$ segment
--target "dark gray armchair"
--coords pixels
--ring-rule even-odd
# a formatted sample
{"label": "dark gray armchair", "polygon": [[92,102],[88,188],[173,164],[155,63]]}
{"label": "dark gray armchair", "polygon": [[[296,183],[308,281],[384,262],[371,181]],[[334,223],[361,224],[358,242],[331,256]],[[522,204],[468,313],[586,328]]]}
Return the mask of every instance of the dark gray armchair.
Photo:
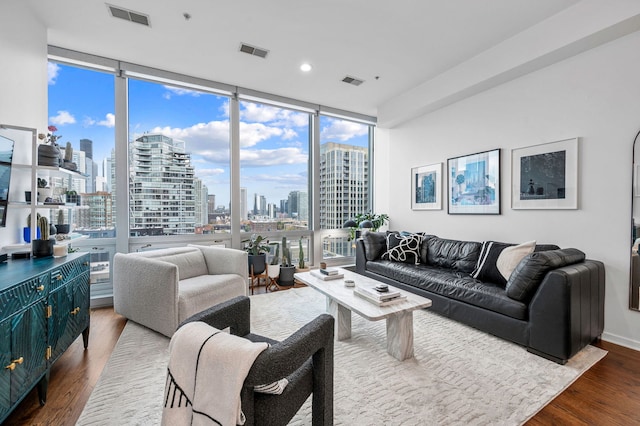
{"label": "dark gray armchair", "polygon": [[[334,341],[334,318],[327,314],[320,315],[308,323],[282,342],[251,333],[250,328],[250,299],[245,296],[239,296],[226,302],[216,305],[185,320],[183,324],[194,321],[201,321],[219,329],[230,327],[231,334],[244,337],[255,342],[268,342],[271,346],[258,356],[248,374],[243,386],[241,395],[242,409],[246,417],[246,425],[286,425],[293,417],[305,401],[312,395],[312,422],[314,426],[333,425],[333,363]],[[281,395],[264,394],[254,392],[254,386],[272,383],[285,377],[290,381]]]}

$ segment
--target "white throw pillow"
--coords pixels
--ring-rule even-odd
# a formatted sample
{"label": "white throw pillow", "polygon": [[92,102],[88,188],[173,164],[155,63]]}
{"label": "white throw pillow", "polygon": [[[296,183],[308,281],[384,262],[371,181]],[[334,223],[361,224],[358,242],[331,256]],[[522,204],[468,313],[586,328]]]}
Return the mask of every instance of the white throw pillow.
{"label": "white throw pillow", "polygon": [[497,260],[496,265],[497,269],[506,280],[508,280],[513,271],[523,258],[535,250],[536,241],[530,241],[515,246],[505,247],[500,254]]}

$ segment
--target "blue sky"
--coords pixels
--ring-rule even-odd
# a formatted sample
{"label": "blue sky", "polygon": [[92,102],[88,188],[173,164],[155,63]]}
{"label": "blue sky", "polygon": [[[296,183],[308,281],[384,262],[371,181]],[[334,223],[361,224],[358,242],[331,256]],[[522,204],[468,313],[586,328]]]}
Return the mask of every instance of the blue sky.
{"label": "blue sky", "polygon": [[[216,204],[228,206],[229,200],[229,143],[228,98],[139,80],[129,80],[129,140],[146,133],[160,133],[185,142],[187,152],[191,153],[197,176],[207,185],[210,194],[216,194]],[[240,124],[241,156],[241,186],[247,188],[249,208],[253,207],[253,193],[264,195],[269,203],[279,204],[293,190],[307,191],[309,125],[307,114],[270,106],[242,101],[241,105]],[[62,146],[70,140],[74,149],[79,149],[79,140],[85,138],[93,140],[94,161],[100,163],[109,156],[114,144],[114,75],[68,66],[49,63],[49,124],[57,126]],[[367,147],[368,135],[366,126],[346,121],[321,117],[321,142],[337,142]]]}

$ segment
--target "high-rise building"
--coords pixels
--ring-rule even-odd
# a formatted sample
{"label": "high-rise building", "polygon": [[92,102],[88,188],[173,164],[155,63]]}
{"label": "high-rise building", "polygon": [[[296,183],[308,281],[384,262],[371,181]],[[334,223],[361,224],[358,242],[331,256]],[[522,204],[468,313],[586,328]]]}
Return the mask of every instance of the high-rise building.
{"label": "high-rise building", "polygon": [[288,212],[289,217],[294,218],[301,222],[307,222],[309,217],[308,210],[308,193],[303,191],[290,191],[287,204]]}
{"label": "high-rise building", "polygon": [[165,234],[194,234],[196,224],[196,210],[201,210],[201,205],[197,205],[197,199],[202,204],[206,203],[200,194],[198,179],[194,175],[190,154],[186,153],[184,142],[159,134],[147,134],[138,138],[130,144],[129,156],[130,172],[129,185],[131,233],[161,232]]}
{"label": "high-rise building", "polygon": [[84,152],[85,152],[87,158],[92,159],[93,159],[92,150],[92,140],[88,139],[80,139],[80,150]]}
{"label": "high-rise building", "polygon": [[331,229],[342,228],[344,222],[360,213],[366,212],[369,208],[369,171],[368,148],[329,142],[321,145],[320,150],[320,228],[325,229]]}
{"label": "high-rise building", "polygon": [[245,187],[241,187],[240,190],[240,219],[242,220],[246,220],[248,219],[247,192],[247,188]]}

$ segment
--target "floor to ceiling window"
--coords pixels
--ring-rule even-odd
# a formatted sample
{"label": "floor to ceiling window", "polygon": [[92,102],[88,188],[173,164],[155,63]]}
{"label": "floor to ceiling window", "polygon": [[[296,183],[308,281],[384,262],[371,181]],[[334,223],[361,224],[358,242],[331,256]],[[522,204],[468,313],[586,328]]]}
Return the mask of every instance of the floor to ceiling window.
{"label": "floor to ceiling window", "polygon": [[[319,161],[320,199],[319,211],[320,229],[340,229],[347,220],[352,219],[357,215],[368,212],[371,208],[370,185],[371,164],[370,157],[370,151],[371,125],[320,115],[320,157]],[[354,255],[353,244],[343,235],[324,237],[322,244],[323,248],[323,258],[327,259]]]}
{"label": "floor to ceiling window", "polygon": [[128,95],[129,107],[129,191],[130,236],[205,234],[230,232],[230,153],[229,98],[195,90],[181,88],[153,82],[129,79]]}
{"label": "floor to ceiling window", "polygon": [[[58,48],[50,47],[49,124],[55,125],[62,145],[69,140],[78,172],[59,186],[81,195],[81,207],[64,215],[87,240],[73,244],[92,253],[92,259],[105,261],[95,265],[95,276],[108,281],[109,261],[115,251],[153,249],[190,242],[223,244],[240,249],[250,233],[262,234],[278,242],[283,235],[288,237],[293,262],[299,257],[301,245],[304,258],[316,264],[322,259],[343,262],[354,255],[353,245],[342,226],[348,219],[371,210],[371,163],[374,118],[215,82]],[[116,234],[116,216],[123,226]]]}
{"label": "floor to ceiling window", "polygon": [[114,74],[53,62],[48,62],[48,105],[49,131],[55,138],[65,158],[58,171],[39,171],[39,175],[45,177],[52,188],[52,198],[65,204],[48,211],[51,223],[62,225],[56,238],[60,241],[69,242],[74,249],[91,253],[91,294],[93,298],[111,294],[110,261],[115,251],[116,224],[115,219],[115,200],[113,192],[115,186],[113,156],[115,144],[115,127]]}

